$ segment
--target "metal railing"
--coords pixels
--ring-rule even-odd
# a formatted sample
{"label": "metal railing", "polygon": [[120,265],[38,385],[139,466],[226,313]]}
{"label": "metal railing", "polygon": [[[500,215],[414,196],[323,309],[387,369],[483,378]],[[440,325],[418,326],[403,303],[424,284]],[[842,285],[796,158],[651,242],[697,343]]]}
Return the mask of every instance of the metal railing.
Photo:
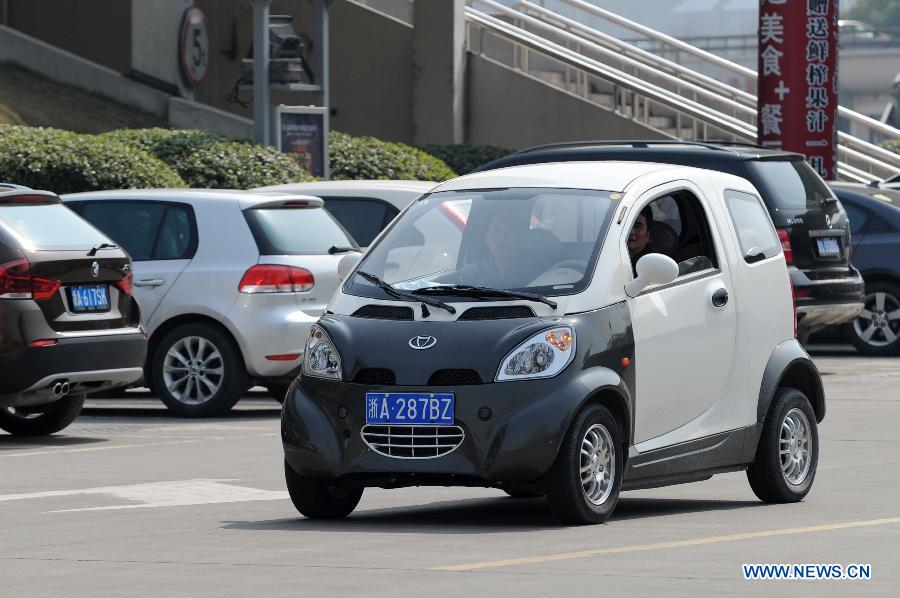
{"label": "metal railing", "polygon": [[[756,72],[721,58],[581,0],[559,0],[671,46],[675,60],[660,56],[528,1],[520,2],[513,8],[488,0],[470,0],[466,9],[468,50],[504,64],[622,115],[672,138],[756,142],[756,96],[700,73],[679,63],[684,56],[702,60],[732,73],[756,79]],[[857,137],[839,133],[839,174],[843,177],[862,182],[891,175],[900,170],[900,156]],[[841,108],[839,115],[887,137],[900,138],[900,131],[863,115]]]}

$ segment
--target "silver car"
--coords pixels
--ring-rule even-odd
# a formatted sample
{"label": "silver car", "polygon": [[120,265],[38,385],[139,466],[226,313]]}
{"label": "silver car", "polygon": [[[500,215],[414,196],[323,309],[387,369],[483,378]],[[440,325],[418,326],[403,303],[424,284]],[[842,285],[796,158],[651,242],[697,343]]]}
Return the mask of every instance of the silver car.
{"label": "silver car", "polygon": [[318,319],[339,283],[337,264],[347,252],[359,250],[355,242],[324,208],[320,197],[263,195],[239,191],[199,190],[119,190],[62,195],[63,202],[123,247],[134,261],[135,296],[141,306],[150,340],[144,380],[173,412],[186,416],[219,415],[232,407],[251,384],[266,385],[279,400],[298,370],[310,325]]}

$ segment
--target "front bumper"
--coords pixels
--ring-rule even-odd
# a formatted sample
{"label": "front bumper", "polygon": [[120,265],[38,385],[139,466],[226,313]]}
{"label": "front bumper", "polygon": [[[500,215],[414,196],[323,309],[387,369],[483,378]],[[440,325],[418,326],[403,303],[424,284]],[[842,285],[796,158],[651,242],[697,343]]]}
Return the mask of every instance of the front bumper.
{"label": "front bumper", "polygon": [[812,332],[830,325],[841,324],[852,320],[860,314],[864,307],[864,282],[859,272],[851,267],[848,274],[848,270],[832,273],[800,270],[795,268],[790,269],[791,280],[795,290],[798,325]]}
{"label": "front bumper", "polygon": [[70,393],[95,392],[129,384],[141,377],[147,349],[147,337],[142,333],[83,336],[56,339],[57,343],[52,346],[27,348],[20,351],[11,359],[0,364],[0,400],[5,404],[19,404],[47,402],[55,399],[50,389],[56,381],[67,380],[70,385]]}
{"label": "front bumper", "polygon": [[[486,486],[506,482],[538,480],[548,472],[556,458],[560,443],[574,415],[588,394],[587,388],[578,379],[562,375],[552,379],[444,387],[388,387],[328,381],[302,376],[294,391],[285,401],[282,418],[282,439],[287,461],[297,473],[315,477],[355,479],[363,485],[409,485],[423,483],[457,484],[469,480],[481,480]],[[365,393],[372,392],[453,392],[455,396],[455,424],[464,430],[464,440],[458,448],[443,456],[430,458],[395,458],[377,453],[364,442],[361,433],[365,420]],[[485,418],[484,408],[490,409],[491,417]]]}

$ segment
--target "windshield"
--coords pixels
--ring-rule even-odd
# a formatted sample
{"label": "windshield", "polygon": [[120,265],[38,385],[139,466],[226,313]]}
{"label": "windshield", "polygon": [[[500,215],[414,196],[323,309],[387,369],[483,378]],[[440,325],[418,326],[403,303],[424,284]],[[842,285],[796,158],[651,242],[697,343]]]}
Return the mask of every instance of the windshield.
{"label": "windshield", "polygon": [[247,209],[244,213],[262,255],[287,255],[328,254],[331,247],[344,248],[357,248],[356,244],[328,212],[321,208],[267,208],[263,209]]}
{"label": "windshield", "polygon": [[[413,290],[444,285],[467,285],[553,296],[577,293],[586,287],[616,203],[607,191],[543,188],[516,188],[435,193],[420,200],[404,213],[378,244],[367,253],[357,270],[379,277],[399,290]],[[387,298],[385,291],[356,274],[349,279],[345,290],[352,294],[376,298]]]}
{"label": "windshield", "polygon": [[21,205],[0,207],[0,226],[4,226],[19,239],[24,249],[35,250],[62,250],[89,249],[104,243],[111,243],[110,239],[62,204],[52,204],[48,205]]}

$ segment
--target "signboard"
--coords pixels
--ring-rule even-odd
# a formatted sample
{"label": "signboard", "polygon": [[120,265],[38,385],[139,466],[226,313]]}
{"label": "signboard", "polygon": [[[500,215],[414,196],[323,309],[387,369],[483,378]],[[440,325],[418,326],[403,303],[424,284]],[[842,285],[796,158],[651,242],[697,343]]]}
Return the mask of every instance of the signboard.
{"label": "signboard", "polygon": [[329,167],[328,158],[329,154],[328,141],[329,126],[327,109],[323,107],[307,106],[288,106],[280,105],[276,107],[274,116],[275,134],[278,149],[292,155],[302,167],[314,176],[325,179],[329,178]]}
{"label": "signboard", "polygon": [[810,164],[826,180],[837,179],[836,149],[838,93],[837,61],[838,47],[838,0],[760,0],[758,83],[758,141],[760,145],[805,154]]}
{"label": "signboard", "polygon": [[205,23],[204,13],[199,8],[190,8],[185,11],[182,21],[181,34],[179,40],[179,52],[182,75],[190,87],[195,88],[201,85],[204,81],[207,73],[209,56],[209,39]]}

